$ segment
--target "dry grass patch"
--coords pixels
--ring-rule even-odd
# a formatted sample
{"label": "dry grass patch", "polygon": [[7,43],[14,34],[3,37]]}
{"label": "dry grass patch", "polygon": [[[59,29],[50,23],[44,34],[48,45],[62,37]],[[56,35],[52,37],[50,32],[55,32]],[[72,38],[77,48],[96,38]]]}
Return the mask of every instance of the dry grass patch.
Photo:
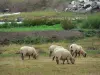
{"label": "dry grass patch", "polygon": [[33,60],[32,57],[29,61],[27,58],[23,61],[21,60],[19,56],[15,56],[17,57],[9,57],[1,58],[0,56],[0,71],[1,75],[67,75],[65,74],[70,75],[100,75],[100,59],[98,58],[93,58],[89,57],[85,58],[78,58],[77,57],[76,62],[73,66],[73,64],[64,64],[66,65],[61,64],[57,65],[55,61],[53,61],[48,57],[46,57],[42,56],[37,59],[38,60]]}
{"label": "dry grass patch", "polygon": [[[40,50],[41,51],[39,56],[37,60],[35,60],[32,58],[29,60],[27,56],[24,61],[22,61],[20,56],[19,54],[15,54],[18,50],[19,52],[20,47],[24,46],[25,44],[22,45],[12,44],[8,46],[1,47],[3,46],[0,47],[5,50],[2,55],[1,53],[0,55],[0,75],[100,75],[100,52],[99,48],[98,50],[85,50],[87,51],[87,56],[86,58],[80,57],[76,58],[76,60],[75,64],[69,64],[65,63],[64,66],[61,61],[59,65],[56,64],[56,61],[52,61],[51,57],[50,59],[48,53],[49,53],[48,49],[51,44],[54,44],[61,45],[66,48],[68,48],[68,46],[72,43],[68,42],[55,42],[51,43],[42,44],[34,45],[36,44],[30,45],[28,46],[34,46],[35,48]],[[79,44],[80,44],[87,49],[88,46],[91,46],[91,40],[92,42],[91,38],[89,39],[84,39],[77,41],[75,41]],[[97,46],[99,42],[99,40],[94,40],[96,44]]]}

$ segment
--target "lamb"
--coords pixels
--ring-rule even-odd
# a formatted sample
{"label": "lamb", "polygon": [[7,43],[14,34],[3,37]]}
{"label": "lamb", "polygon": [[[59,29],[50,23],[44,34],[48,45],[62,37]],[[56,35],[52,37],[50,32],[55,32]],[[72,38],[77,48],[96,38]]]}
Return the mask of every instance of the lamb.
{"label": "lamb", "polygon": [[84,58],[85,57],[86,57],[87,54],[85,50],[84,52],[84,48],[83,50],[82,46],[75,44],[71,44],[70,47],[70,51],[73,57],[75,55],[76,58],[77,54],[80,56],[80,54],[82,54]]}
{"label": "lamb", "polygon": [[61,48],[56,48],[53,54],[53,55],[56,59],[56,63],[59,64],[59,60],[62,60],[64,65],[65,60],[67,60],[68,65],[69,63],[69,59],[73,65],[75,63],[75,59],[73,58],[71,54],[67,49]]}
{"label": "lamb", "polygon": [[29,60],[30,59],[30,55],[31,57],[32,55],[34,59],[36,59],[38,55],[38,54],[34,47],[26,46],[24,46],[20,48],[20,52],[22,60],[24,60],[25,55],[26,56],[29,56]]}
{"label": "lamb", "polygon": [[53,53],[55,48],[57,47],[64,48],[61,46],[55,45],[51,45],[49,48],[50,54],[49,52],[49,56],[50,58]]}

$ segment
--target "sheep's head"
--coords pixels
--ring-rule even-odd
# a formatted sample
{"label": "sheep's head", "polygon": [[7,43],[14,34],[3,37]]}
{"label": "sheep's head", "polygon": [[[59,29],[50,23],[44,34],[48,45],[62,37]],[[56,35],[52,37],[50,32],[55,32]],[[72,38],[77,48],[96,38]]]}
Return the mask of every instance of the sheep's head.
{"label": "sheep's head", "polygon": [[82,54],[84,58],[85,57],[88,55],[85,53]]}
{"label": "sheep's head", "polygon": [[75,58],[72,57],[70,60],[73,65],[75,62]]}
{"label": "sheep's head", "polygon": [[84,56],[82,57],[85,57],[87,56],[87,53],[83,50],[82,49],[80,53]]}
{"label": "sheep's head", "polygon": [[37,54],[36,54],[32,57],[35,59],[37,59],[39,55]]}
{"label": "sheep's head", "polygon": [[71,45],[70,47],[70,52],[72,56],[73,54],[73,49]]}
{"label": "sheep's head", "polygon": [[52,54],[52,50],[51,52],[50,50],[49,56],[50,58]]}

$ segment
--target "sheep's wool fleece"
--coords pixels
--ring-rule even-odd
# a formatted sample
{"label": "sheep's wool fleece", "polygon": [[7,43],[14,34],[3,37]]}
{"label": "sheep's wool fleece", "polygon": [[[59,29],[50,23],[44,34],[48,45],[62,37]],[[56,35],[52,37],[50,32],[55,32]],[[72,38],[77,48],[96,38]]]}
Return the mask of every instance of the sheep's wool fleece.
{"label": "sheep's wool fleece", "polygon": [[58,57],[59,60],[62,56],[62,59],[66,59],[66,56],[68,58],[69,57],[70,58],[71,56],[70,52],[66,49],[60,48],[56,48],[56,50],[54,52],[54,56]]}
{"label": "sheep's wool fleece", "polygon": [[62,47],[63,48],[62,46],[55,45],[51,45],[49,48],[50,51],[54,51],[54,49],[58,47]]}
{"label": "sheep's wool fleece", "polygon": [[20,52],[24,54],[28,53],[29,54],[36,53],[36,52],[34,47],[27,46],[23,46],[22,48],[21,46]]}

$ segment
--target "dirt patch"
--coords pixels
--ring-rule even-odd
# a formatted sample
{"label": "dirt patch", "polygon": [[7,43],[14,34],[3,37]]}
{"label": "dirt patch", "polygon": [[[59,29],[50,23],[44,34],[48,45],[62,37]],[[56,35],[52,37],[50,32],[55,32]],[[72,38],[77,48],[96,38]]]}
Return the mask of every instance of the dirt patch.
{"label": "dirt patch", "polygon": [[14,39],[22,39],[26,37],[43,37],[47,38],[60,40],[69,38],[74,37],[83,37],[83,34],[81,32],[73,30],[74,31],[68,30],[70,31],[64,30],[62,31],[38,31],[24,32],[0,32],[0,42],[6,41],[4,40],[7,39],[5,40],[10,41]]}

